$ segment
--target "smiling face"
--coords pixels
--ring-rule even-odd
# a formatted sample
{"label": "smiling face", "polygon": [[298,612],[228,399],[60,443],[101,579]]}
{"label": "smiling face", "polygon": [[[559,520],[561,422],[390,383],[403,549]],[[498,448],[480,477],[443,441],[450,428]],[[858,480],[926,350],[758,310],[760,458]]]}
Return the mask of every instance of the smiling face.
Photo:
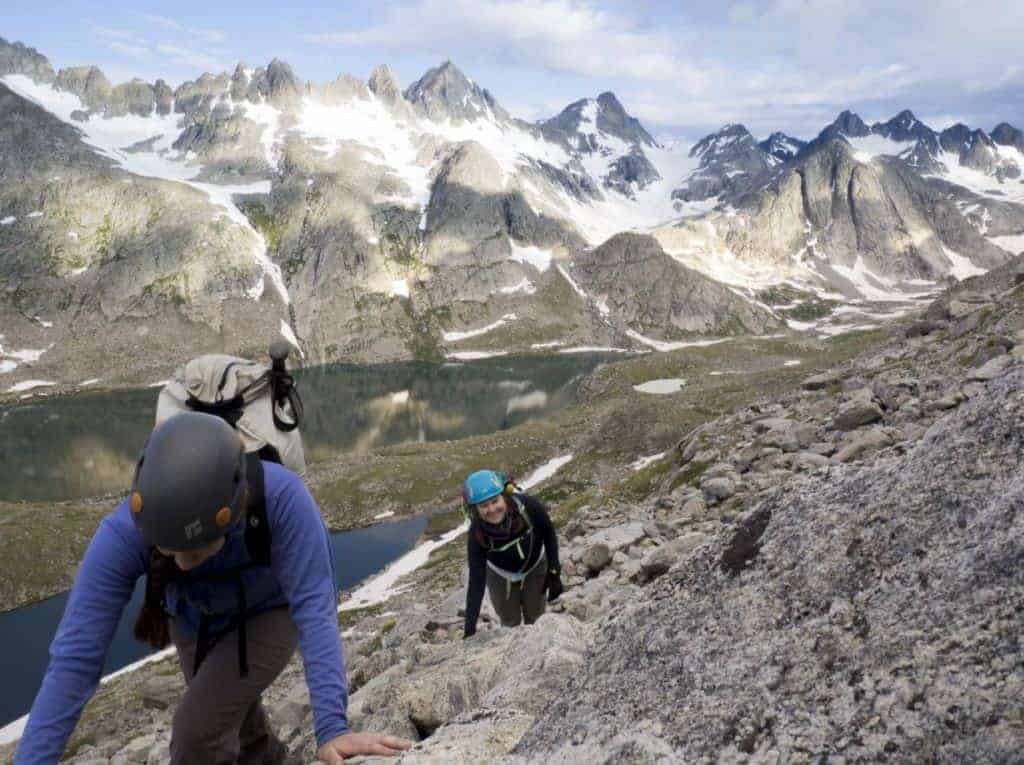
{"label": "smiling face", "polygon": [[204,547],[186,551],[170,551],[159,547],[157,548],[161,554],[173,557],[179,569],[183,571],[188,571],[199,566],[208,559],[219,552],[225,544],[225,537],[220,537]]}
{"label": "smiling face", "polygon": [[492,524],[496,524],[501,522],[507,513],[508,507],[505,497],[500,494],[494,497],[477,504],[477,511],[480,517],[486,522]]}

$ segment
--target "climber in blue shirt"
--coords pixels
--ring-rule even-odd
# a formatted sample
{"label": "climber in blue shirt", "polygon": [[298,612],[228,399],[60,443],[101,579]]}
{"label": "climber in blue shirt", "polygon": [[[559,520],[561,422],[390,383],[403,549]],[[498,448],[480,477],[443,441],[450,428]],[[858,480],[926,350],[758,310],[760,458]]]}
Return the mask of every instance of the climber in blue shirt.
{"label": "climber in blue shirt", "polygon": [[96,690],[109,644],[138,578],[146,573],[146,600],[135,627],[135,635],[156,647],[175,644],[187,687],[174,715],[169,758],[172,764],[279,762],[285,749],[269,729],[260,696],[287,664],[297,645],[302,653],[313,712],[319,759],[331,765],[358,754],[393,755],[412,746],[410,741],[377,733],[353,733],[348,727],[345,665],[337,625],[337,593],[329,539],[315,503],[299,477],[282,466],[245,454],[237,431],[217,416],[188,411],[166,420],[153,431],[139,461],[129,498],[103,519],[87,551],[50,650],[51,660],[32,708],[15,760],[16,764],[57,763],[87,701]]}

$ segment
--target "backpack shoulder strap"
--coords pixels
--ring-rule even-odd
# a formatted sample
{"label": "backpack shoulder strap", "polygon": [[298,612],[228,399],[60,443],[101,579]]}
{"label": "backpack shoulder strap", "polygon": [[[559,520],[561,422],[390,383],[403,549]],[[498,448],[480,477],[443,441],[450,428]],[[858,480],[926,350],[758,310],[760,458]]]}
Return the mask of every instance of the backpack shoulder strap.
{"label": "backpack shoulder strap", "polygon": [[529,504],[526,500],[527,496],[521,493],[515,493],[511,498],[514,502],[519,513],[524,519],[526,523],[526,533],[532,532],[533,528],[533,520],[530,513],[530,508]]}
{"label": "backpack shoulder strap", "polygon": [[266,506],[264,483],[264,472],[259,455],[251,452],[246,454],[246,472],[248,491],[247,516],[245,534],[246,547],[252,564],[256,565],[269,566],[271,561],[271,535]]}

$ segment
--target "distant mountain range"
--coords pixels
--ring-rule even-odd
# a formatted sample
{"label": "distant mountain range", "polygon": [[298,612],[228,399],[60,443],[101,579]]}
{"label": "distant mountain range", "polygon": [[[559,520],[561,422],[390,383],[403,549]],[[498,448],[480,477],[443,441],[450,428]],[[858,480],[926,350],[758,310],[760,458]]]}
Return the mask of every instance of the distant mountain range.
{"label": "distant mountain range", "polygon": [[[97,376],[136,381],[165,372],[169,363],[207,349],[255,354],[269,335],[285,334],[313,361],[425,358],[584,346],[670,348],[697,337],[809,327],[793,309],[832,302],[897,301],[907,306],[945,281],[990,269],[1024,249],[1024,135],[1006,122],[987,132],[958,125],[936,133],[907,111],[872,126],[846,111],[809,143],[778,132],[759,142],[743,125],[728,125],[690,146],[660,144],[611,92],[576,101],[549,119],[534,124],[512,117],[489,92],[446,61],[402,91],[388,67],[377,67],[366,82],[344,75],[323,85],[302,82],[285,62],[204,75],[172,89],[165,81],[111,84],[96,66],[56,70],[33,48],[0,39],[0,366],[0,392],[45,372],[64,384]],[[763,291],[783,284],[798,296],[788,305],[766,303]]]}

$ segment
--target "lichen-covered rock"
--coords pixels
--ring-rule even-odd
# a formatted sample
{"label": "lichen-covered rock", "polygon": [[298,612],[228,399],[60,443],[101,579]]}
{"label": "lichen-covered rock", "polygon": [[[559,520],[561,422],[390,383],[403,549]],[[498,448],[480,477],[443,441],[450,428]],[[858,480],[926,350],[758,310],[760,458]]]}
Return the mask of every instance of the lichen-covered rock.
{"label": "lichen-covered rock", "polygon": [[[811,759],[880,760],[1007,761],[1024,743],[1018,705],[1024,686],[1017,647],[1024,582],[1020,540],[1024,531],[1024,434],[1018,426],[1024,413],[1024,371],[1013,370],[937,423],[908,453],[876,460],[870,468],[834,467],[828,476],[810,476],[771,493],[761,505],[748,538],[756,538],[757,552],[733,575],[711,564],[718,553],[711,545],[656,583],[651,597],[599,627],[588,674],[576,680],[524,736],[514,753],[522,761],[573,761],[577,752],[587,752],[588,761],[607,761],[622,730],[656,729],[667,746],[664,761]],[[979,458],[992,467],[978,473]],[[649,683],[654,674],[672,682]],[[737,547],[734,538],[721,551]]]}
{"label": "lichen-covered rock", "polygon": [[597,542],[588,546],[583,552],[580,562],[591,575],[595,575],[601,572],[605,567],[611,563],[612,558],[612,554],[608,545],[603,542]]}

